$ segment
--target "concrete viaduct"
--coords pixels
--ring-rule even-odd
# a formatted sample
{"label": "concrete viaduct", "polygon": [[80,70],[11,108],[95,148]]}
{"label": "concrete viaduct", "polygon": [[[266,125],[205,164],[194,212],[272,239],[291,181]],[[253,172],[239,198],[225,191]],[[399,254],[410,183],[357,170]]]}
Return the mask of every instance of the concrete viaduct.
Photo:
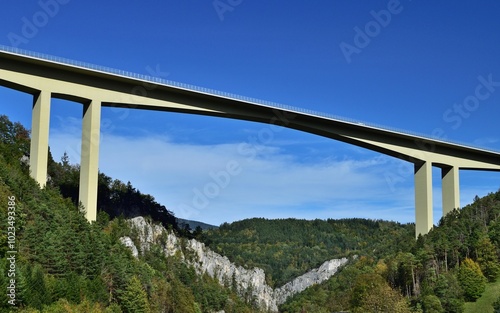
{"label": "concrete viaduct", "polygon": [[50,104],[52,98],[65,99],[83,104],[83,118],[79,198],[86,210],[86,216],[89,221],[95,220],[97,212],[97,189],[101,107],[108,106],[206,115],[273,124],[330,138],[365,148],[413,163],[414,167],[416,235],[425,234],[433,227],[432,194],[432,165],[442,170],[442,198],[443,216],[459,206],[459,169],[500,171],[500,153],[433,139],[342,120],[303,110],[256,101],[186,86],[175,86],[163,80],[79,63],[4,47],[0,49],[0,85],[33,95],[30,165],[31,176],[43,187],[46,183],[47,174]]}

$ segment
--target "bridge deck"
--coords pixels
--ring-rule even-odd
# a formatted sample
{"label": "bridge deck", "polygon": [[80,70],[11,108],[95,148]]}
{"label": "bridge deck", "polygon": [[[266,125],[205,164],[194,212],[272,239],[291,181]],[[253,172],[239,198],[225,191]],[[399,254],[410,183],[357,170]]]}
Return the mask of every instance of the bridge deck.
{"label": "bridge deck", "polygon": [[95,212],[101,106],[108,106],[198,114],[267,123],[312,133],[362,147],[415,163],[415,178],[417,233],[426,233],[432,226],[432,184],[430,170],[431,166],[441,167],[443,174],[443,213],[458,207],[458,169],[468,169],[500,171],[500,152],[470,146],[372,125],[312,111],[176,83],[165,80],[27,52],[15,49],[0,48],[0,85],[33,94],[34,98],[31,157],[32,176],[44,186],[46,174],[46,157],[48,149],[48,122],[50,115],[50,98],[58,98],[81,102],[84,106],[80,197],[88,210],[93,211],[89,219],[95,219]]}

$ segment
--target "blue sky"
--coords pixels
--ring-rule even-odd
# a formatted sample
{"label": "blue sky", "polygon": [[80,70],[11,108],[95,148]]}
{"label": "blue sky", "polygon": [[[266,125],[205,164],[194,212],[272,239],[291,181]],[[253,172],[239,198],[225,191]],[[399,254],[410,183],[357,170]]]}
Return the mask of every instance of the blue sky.
{"label": "blue sky", "polygon": [[[86,1],[62,0],[20,1],[6,0],[0,13],[0,44],[237,94],[323,112],[364,122],[416,132],[500,151],[498,120],[500,113],[500,18],[500,3],[496,1],[467,2],[324,0],[314,2],[225,0],[215,1]],[[410,164],[373,152],[313,135],[256,123],[173,113],[104,108],[102,114],[100,169],[112,177],[131,182],[142,192],[149,193],[178,216],[215,224],[252,217],[342,218],[347,217],[380,218],[405,222],[414,221],[413,169]],[[81,105],[54,99],[51,114],[50,146],[57,161],[66,150],[72,162],[78,162],[79,142],[81,135]],[[481,196],[500,189],[500,173],[460,171],[462,205],[470,203],[475,195]],[[0,87],[0,112],[30,127],[31,96]],[[440,171],[434,172],[434,218],[436,222],[441,215]]]}

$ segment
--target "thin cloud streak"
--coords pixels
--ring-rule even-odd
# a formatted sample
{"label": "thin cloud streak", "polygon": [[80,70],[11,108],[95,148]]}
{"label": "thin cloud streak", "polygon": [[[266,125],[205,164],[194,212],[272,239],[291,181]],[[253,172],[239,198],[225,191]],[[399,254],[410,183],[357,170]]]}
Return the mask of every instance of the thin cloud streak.
{"label": "thin cloud streak", "polygon": [[[399,192],[392,192],[383,177],[390,164],[380,157],[355,160],[332,160],[327,158],[322,162],[304,163],[285,153],[277,146],[262,146],[255,155],[241,154],[241,143],[209,145],[181,144],[172,142],[167,138],[150,136],[133,138],[104,134],[101,139],[100,170],[110,176],[125,181],[130,181],[142,192],[151,194],[179,217],[197,219],[216,224],[256,216],[305,218],[309,219],[348,216],[339,212],[367,212],[365,217],[407,221],[413,219],[413,213],[409,218],[386,210],[391,207],[411,207],[412,202]],[[52,152],[56,159],[66,151],[72,163],[78,163],[80,139],[76,134],[63,131],[52,131],[50,141]],[[228,165],[233,165],[235,170],[229,175]]]}
{"label": "thin cloud streak", "polygon": [[[103,134],[101,138],[100,170],[111,177],[130,182],[142,192],[150,194],[179,217],[198,220],[218,225],[222,223],[253,217],[321,219],[357,217],[398,221],[404,223],[415,221],[413,175],[407,175],[394,186],[386,178],[396,173],[398,165],[404,172],[409,166],[389,157],[361,152],[351,151],[350,159],[336,159],[326,154],[322,159],[316,156],[313,162],[305,162],[278,145],[259,146],[255,154],[241,153],[247,151],[241,148],[245,143],[214,144],[210,145],[176,143],[166,137],[149,135],[145,137],[129,137],[112,134]],[[80,136],[67,129],[51,130],[50,142],[52,153],[57,160],[66,150],[72,163],[79,163]],[[434,222],[438,222],[441,217],[441,186],[433,186]],[[469,189],[462,186],[462,206],[470,202],[471,194],[485,194],[495,190]],[[291,140],[287,140],[287,145],[291,144]]]}

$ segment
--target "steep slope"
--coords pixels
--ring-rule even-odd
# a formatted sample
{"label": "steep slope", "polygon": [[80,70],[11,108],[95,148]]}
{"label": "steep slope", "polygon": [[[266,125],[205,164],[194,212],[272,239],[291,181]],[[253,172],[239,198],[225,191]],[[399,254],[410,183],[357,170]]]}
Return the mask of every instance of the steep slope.
{"label": "steep slope", "polygon": [[[119,241],[119,237],[130,236],[131,230],[121,217],[110,220],[106,214],[100,213],[96,222],[90,224],[72,200],[62,196],[57,186],[49,184],[43,189],[29,176],[29,170],[24,157],[29,151],[29,133],[18,123],[11,123],[6,116],[0,116],[0,201],[5,204],[0,206],[0,215],[4,219],[0,228],[0,240],[4,243],[9,240],[9,246],[0,244],[0,286],[4,292],[0,293],[0,312],[73,312],[77,313],[126,312],[162,312],[211,313],[220,311],[250,313],[258,311],[240,300],[238,296],[207,275],[200,276],[180,259],[151,251],[141,258],[135,259],[128,249]],[[63,171],[58,174],[61,181],[71,181],[73,171]],[[129,194],[145,200],[148,196],[133,192]],[[114,199],[121,203],[123,194],[117,193]],[[152,210],[159,207],[149,201]]]}
{"label": "steep slope", "polygon": [[165,254],[169,256],[180,254],[183,259],[195,268],[199,275],[207,273],[210,277],[216,278],[221,284],[233,289],[242,297],[255,303],[259,308],[276,312],[279,305],[283,304],[289,297],[304,290],[312,285],[321,283],[334,275],[341,266],[347,263],[347,258],[329,260],[323,263],[319,268],[308,272],[296,278],[279,288],[274,289],[266,284],[264,271],[259,268],[246,269],[231,262],[227,258],[210,250],[202,243],[193,239],[183,242],[174,234],[167,231],[162,227],[145,221],[141,216],[129,220],[132,227],[138,234],[137,238],[139,249],[135,246],[129,237],[121,237],[122,242],[134,252],[139,250],[142,255],[154,245],[159,245]]}

